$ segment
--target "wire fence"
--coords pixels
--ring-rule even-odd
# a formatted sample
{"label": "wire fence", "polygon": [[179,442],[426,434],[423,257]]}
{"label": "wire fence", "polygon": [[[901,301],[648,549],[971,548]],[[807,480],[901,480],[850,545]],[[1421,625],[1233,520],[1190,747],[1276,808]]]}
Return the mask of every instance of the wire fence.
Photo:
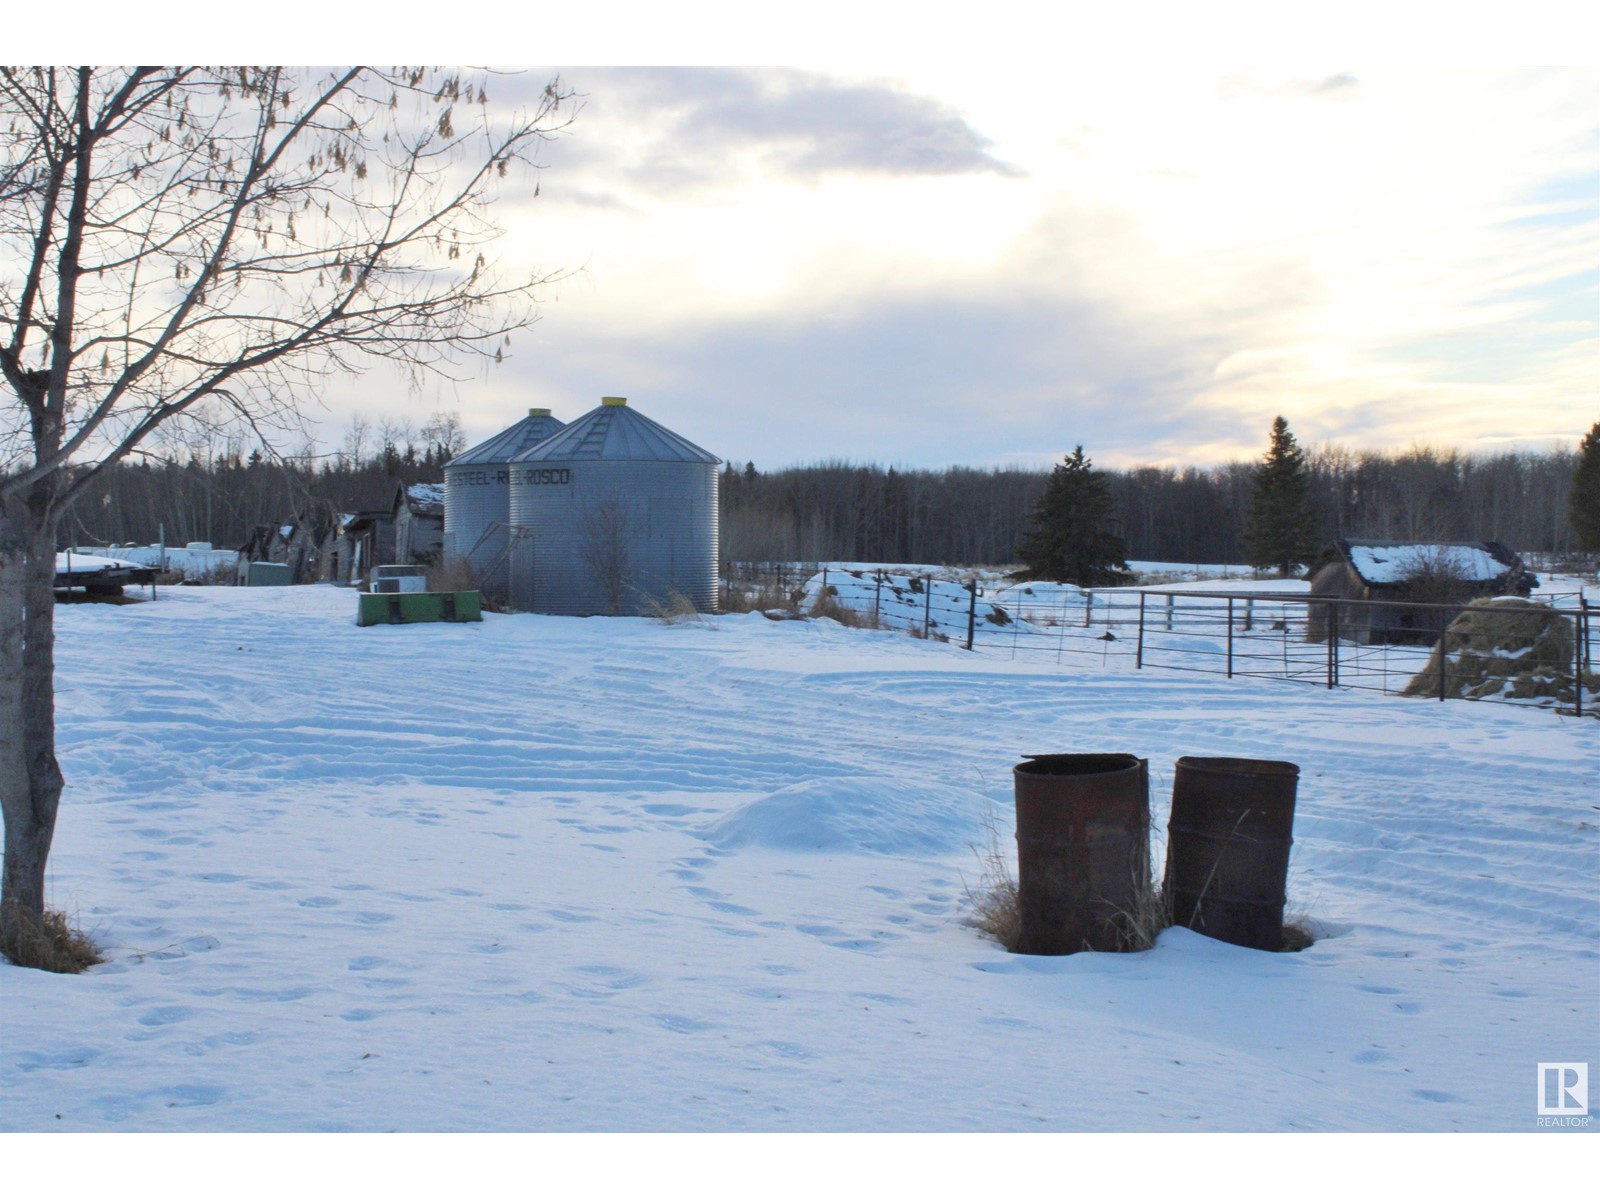
{"label": "wire fence", "polygon": [[1283,591],[1080,589],[1066,585],[1010,585],[972,572],[943,575],[804,564],[748,564],[729,587],[770,586],[802,613],[846,609],[859,623],[950,643],[972,652],[1062,665],[1200,672],[1239,678],[1302,682],[1330,688],[1448,699],[1534,704],[1567,714],[1600,716],[1600,678],[1594,670],[1592,606],[1578,593],[1543,594],[1533,607],[1337,599]]}

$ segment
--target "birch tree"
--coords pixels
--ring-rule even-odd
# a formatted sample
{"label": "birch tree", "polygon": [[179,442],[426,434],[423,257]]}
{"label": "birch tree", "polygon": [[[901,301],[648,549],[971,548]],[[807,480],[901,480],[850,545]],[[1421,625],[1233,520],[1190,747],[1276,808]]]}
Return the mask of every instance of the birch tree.
{"label": "birch tree", "polygon": [[[536,195],[536,156],[541,143],[566,127],[568,98],[559,85],[420,68],[17,68],[0,68],[0,737],[0,804],[5,822],[0,950],[18,964],[50,966],[43,881],[64,782],[55,753],[52,588],[58,525],[76,495],[159,430],[187,427],[287,437],[329,373],[358,372],[383,359],[417,375],[456,370],[475,357],[500,358],[512,332],[532,322],[540,276],[497,268],[493,201],[512,188]],[[489,101],[489,88],[524,94],[519,108]]]}

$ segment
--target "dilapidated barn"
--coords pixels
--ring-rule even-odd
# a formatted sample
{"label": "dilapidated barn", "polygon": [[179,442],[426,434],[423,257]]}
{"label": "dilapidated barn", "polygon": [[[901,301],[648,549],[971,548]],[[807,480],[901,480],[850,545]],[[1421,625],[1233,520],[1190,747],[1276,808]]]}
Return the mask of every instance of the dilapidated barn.
{"label": "dilapidated barn", "polygon": [[[1372,601],[1337,608],[1338,637],[1366,643],[1431,645],[1458,610],[1481,596],[1526,595],[1539,584],[1536,577],[1525,569],[1520,557],[1499,542],[1407,542],[1387,540],[1339,539],[1308,570],[1312,596],[1334,601]],[[1335,605],[1311,604],[1307,635],[1309,641],[1326,641]]]}

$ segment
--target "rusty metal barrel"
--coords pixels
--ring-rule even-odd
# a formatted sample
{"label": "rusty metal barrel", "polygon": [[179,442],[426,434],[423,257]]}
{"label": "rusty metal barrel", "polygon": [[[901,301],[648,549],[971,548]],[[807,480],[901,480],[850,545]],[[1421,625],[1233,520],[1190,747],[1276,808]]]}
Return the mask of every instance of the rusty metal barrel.
{"label": "rusty metal barrel", "polygon": [[1146,761],[1129,754],[1060,754],[1028,756],[1013,769],[1019,858],[1020,954],[1062,955],[1084,950],[1114,950],[1120,948],[1114,920],[1135,910],[1140,889],[1149,883],[1149,811]]}
{"label": "rusty metal barrel", "polygon": [[1182,757],[1176,762],[1163,893],[1171,901],[1174,924],[1235,945],[1273,951],[1283,948],[1283,917],[1299,767],[1289,762],[1249,759]]}

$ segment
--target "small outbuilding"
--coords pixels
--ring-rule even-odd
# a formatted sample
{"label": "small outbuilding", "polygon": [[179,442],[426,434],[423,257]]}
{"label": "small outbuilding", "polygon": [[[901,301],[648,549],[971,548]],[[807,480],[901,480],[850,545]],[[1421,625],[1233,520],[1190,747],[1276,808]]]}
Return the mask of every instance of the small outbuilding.
{"label": "small outbuilding", "polygon": [[299,515],[279,525],[260,525],[253,528],[247,540],[238,550],[236,582],[243,586],[250,582],[250,563],[273,563],[287,566],[291,583],[312,583],[322,576],[324,551],[331,527],[329,518],[314,511]]}
{"label": "small outbuilding", "polygon": [[[1412,542],[1366,539],[1339,539],[1307,571],[1313,598],[1376,602],[1350,605],[1338,612],[1339,637],[1365,643],[1430,645],[1437,641],[1441,630],[1462,606],[1484,596],[1527,596],[1539,583],[1514,552],[1498,542]],[[1311,604],[1307,636],[1310,641],[1327,641],[1331,604]]]}
{"label": "small outbuilding", "polygon": [[398,484],[391,506],[391,520],[395,542],[393,563],[430,565],[439,561],[443,550],[445,522],[445,485],[437,483]]}

